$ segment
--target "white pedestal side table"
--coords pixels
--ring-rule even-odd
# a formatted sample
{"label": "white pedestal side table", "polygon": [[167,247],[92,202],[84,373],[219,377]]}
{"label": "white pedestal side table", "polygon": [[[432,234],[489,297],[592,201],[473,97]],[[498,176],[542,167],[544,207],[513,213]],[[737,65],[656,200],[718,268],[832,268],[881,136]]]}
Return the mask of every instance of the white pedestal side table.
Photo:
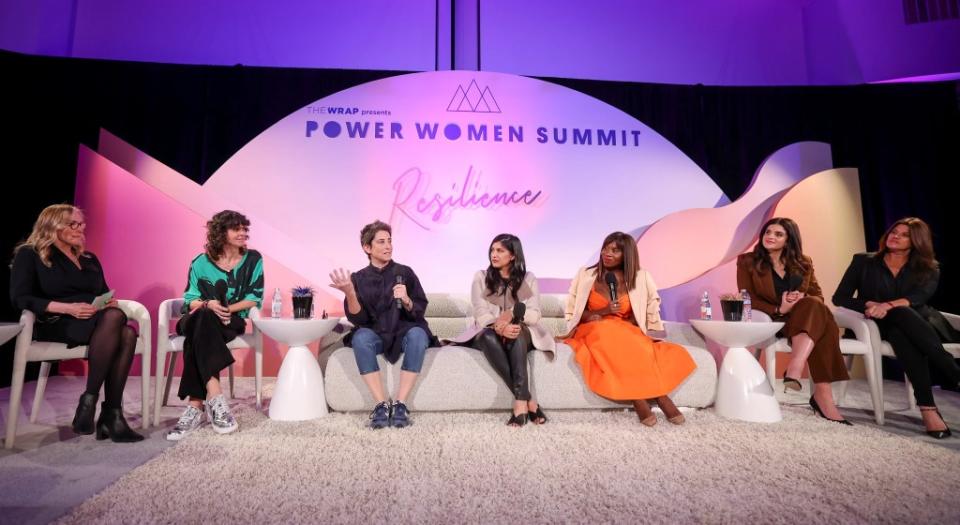
{"label": "white pedestal side table", "polygon": [[290,345],[280,368],[270,405],[268,414],[271,419],[285,421],[301,421],[326,416],[328,411],[325,399],[323,376],[319,364],[306,345],[321,338],[332,330],[339,323],[339,318],[315,319],[302,319],[261,317],[252,320],[264,334],[278,342]]}
{"label": "white pedestal side table", "polygon": [[753,422],[772,423],[782,421],[782,416],[779,404],[763,369],[746,347],[760,343],[775,335],[784,326],[782,322],[759,323],[715,320],[700,320],[694,319],[690,321],[694,328],[707,338],[728,349],[724,356],[719,373],[715,407],[717,414],[723,417]]}

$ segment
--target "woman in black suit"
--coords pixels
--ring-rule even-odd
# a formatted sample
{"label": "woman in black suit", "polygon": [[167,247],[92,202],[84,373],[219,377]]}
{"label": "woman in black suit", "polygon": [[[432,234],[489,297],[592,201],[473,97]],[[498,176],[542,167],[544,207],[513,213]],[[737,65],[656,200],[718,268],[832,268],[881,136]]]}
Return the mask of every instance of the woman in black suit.
{"label": "woman in black suit", "polygon": [[[91,434],[96,430],[98,439],[110,438],[113,442],[137,442],[144,437],[130,429],[122,414],[122,396],[135,350],[137,335],[127,324],[127,317],[112,299],[104,308],[97,310],[91,303],[95,297],[108,291],[101,265],[95,255],[85,250],[85,224],[82,210],[69,204],[50,205],[41,212],[28,239],[16,247],[11,272],[10,294],[14,308],[31,310],[38,318],[33,332],[36,340],[66,343],[70,347],[87,345],[89,366],[86,390],[81,396],[72,424],[73,431],[79,434]],[[96,404],[103,386],[105,396],[99,419],[94,423]]]}
{"label": "woman in black suit", "polygon": [[929,368],[931,364],[943,372],[951,383],[960,383],[960,369],[951,355],[943,349],[942,342],[955,339],[956,335],[939,312],[926,304],[936,290],[939,278],[939,270],[933,248],[931,232],[927,224],[919,218],[909,217],[896,222],[882,235],[877,253],[856,254],[844,275],[833,298],[835,305],[855,310],[876,321],[883,338],[890,343],[907,376],[914,386],[915,395],[927,434],[939,440],[952,434],[936,407],[933,396]]}

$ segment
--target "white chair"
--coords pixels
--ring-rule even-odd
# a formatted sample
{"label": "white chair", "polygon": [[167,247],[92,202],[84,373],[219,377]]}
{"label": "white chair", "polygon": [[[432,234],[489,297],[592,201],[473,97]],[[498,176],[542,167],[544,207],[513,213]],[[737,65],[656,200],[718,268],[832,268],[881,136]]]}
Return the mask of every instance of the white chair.
{"label": "white chair", "polygon": [[[866,318],[858,312],[843,308],[838,308],[838,312],[842,310],[844,314],[860,322],[867,328],[875,356],[876,372],[878,377],[882,378],[882,356],[896,357],[890,344],[882,338],[878,326],[874,320]],[[906,389],[908,408],[914,411],[917,407],[913,387],[906,375],[904,378]],[[960,316],[951,313],[941,312],[954,329],[960,330]],[[960,344],[954,343],[943,344],[944,349],[955,358],[960,358]],[[883,388],[881,381],[880,394],[883,399]]]}
{"label": "white chair", "polygon": [[[848,369],[852,366],[852,356],[859,355],[864,358],[868,385],[873,406],[875,420],[879,426],[884,424],[884,416],[882,400],[882,381],[876,371],[875,358],[867,328],[861,321],[835,312],[834,316],[841,331],[846,328],[851,329],[857,339],[840,339],[840,351],[845,357],[845,362]],[[765,367],[770,384],[775,387],[775,376],[776,352],[787,353],[792,351],[786,338],[772,338],[761,345],[765,352]],[[770,317],[763,312],[753,310],[752,317],[754,322],[771,322]],[[845,396],[847,383],[843,382],[838,386],[837,404],[841,404]]]}
{"label": "white chair", "polygon": [[[176,362],[175,356],[172,355],[168,365],[166,361],[167,353],[183,352],[185,338],[171,332],[171,322],[181,318],[182,298],[164,300],[159,306],[158,321],[156,388],[155,398],[154,421],[159,422],[161,407],[167,404]],[[232,350],[253,348],[255,352],[255,368],[256,406],[259,411],[262,406],[263,335],[254,324],[252,333],[241,334],[226,345]],[[234,372],[232,364],[228,370],[230,397],[234,398]],[[247,318],[252,319],[260,316],[258,308],[252,307]]]}
{"label": "white chair", "polygon": [[[21,330],[16,341],[8,417],[6,432],[5,448],[10,449],[14,444],[17,424],[27,362],[42,361],[30,415],[30,422],[35,422],[39,411],[50,370],[52,361],[87,357],[88,346],[80,346],[69,348],[64,343],[32,341],[36,315],[28,310],[23,310],[20,319]],[[139,334],[134,355],[141,355],[141,428],[150,427],[149,408],[150,357],[151,326],[150,314],[142,304],[129,300],[118,300],[118,307],[127,315],[128,319],[137,323]]]}

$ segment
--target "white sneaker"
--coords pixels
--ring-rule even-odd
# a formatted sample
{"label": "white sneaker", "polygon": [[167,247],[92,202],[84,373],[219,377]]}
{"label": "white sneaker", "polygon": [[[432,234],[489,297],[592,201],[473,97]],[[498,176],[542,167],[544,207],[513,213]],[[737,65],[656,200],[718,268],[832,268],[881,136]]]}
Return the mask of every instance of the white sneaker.
{"label": "white sneaker", "polygon": [[238,424],[236,420],[232,415],[229,407],[222,393],[221,394],[205,402],[205,407],[208,419],[210,419],[214,431],[219,434],[227,434],[237,430]]}
{"label": "white sneaker", "polygon": [[170,441],[178,441],[182,439],[188,434],[201,427],[204,421],[204,411],[192,405],[188,405],[187,409],[183,413],[180,417],[175,427],[166,434],[166,439]]}

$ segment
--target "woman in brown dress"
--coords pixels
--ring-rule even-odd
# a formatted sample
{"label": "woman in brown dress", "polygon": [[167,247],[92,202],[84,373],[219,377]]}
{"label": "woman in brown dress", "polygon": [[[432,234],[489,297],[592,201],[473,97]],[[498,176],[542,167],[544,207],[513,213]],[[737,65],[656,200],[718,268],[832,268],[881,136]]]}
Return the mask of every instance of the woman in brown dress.
{"label": "woman in brown dress", "polygon": [[812,260],[803,254],[801,238],[797,224],[789,218],[772,218],[764,224],[753,252],[740,255],[737,262],[737,278],[738,288],[747,290],[752,298],[752,307],[785,324],[779,335],[787,337],[792,350],[790,360],[784,374],[784,390],[801,390],[800,378],[806,364],[809,368],[814,387],[809,402],[816,414],[831,421],[851,425],[841,415],[833,399],[830,382],[850,379],[839,347],[840,331],[832,313],[825,304],[823,294],[815,276]]}

